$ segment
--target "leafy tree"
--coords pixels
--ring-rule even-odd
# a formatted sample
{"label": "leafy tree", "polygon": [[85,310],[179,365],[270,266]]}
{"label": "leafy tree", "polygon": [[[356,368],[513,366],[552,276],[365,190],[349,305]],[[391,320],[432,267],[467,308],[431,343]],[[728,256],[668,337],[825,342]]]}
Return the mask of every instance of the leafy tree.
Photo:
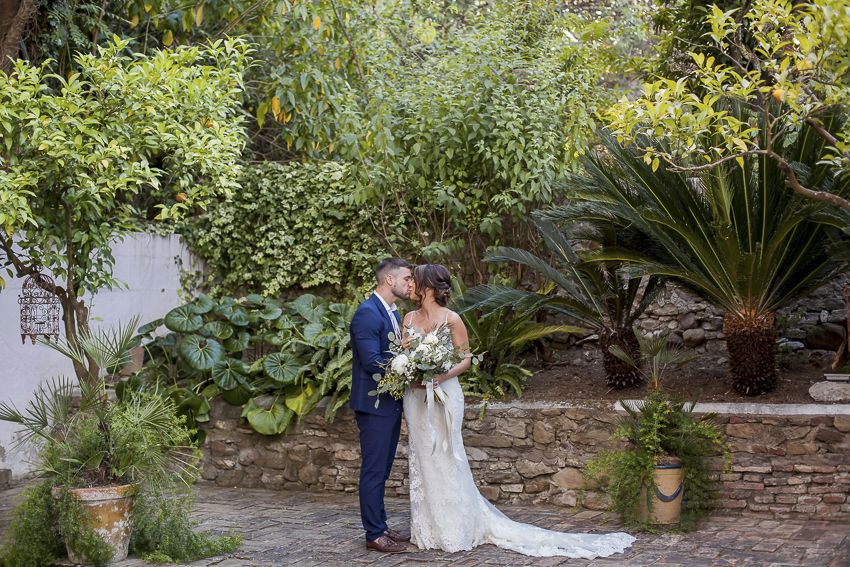
{"label": "leafy tree", "polygon": [[[65,79],[18,60],[11,75],[0,75],[0,126],[6,131],[0,153],[0,248],[4,265],[13,265],[16,277],[23,277],[44,266],[65,284],[56,288],[62,305],[66,335],[73,344],[78,330],[88,330],[88,310],[83,295],[121,284],[113,276],[110,243],[125,236],[134,226],[132,200],[145,186],[163,187],[180,197],[176,203],[160,209],[160,219],[177,217],[194,204],[203,207],[206,198],[234,191],[240,167],[236,162],[243,145],[241,119],[235,112],[242,87],[239,69],[245,62],[246,46],[230,39],[205,48],[182,48],[133,59],[119,55],[127,41],[118,41],[98,55],[81,54],[76,59],[81,71]],[[77,363],[77,376],[97,375],[93,360],[88,371]],[[62,87],[54,92],[45,83],[54,80]]]}
{"label": "leafy tree", "polygon": [[692,63],[680,79],[661,79],[645,85],[643,95],[634,101],[623,100],[607,112],[619,140],[632,142],[643,133],[651,137],[643,149],[645,161],[657,170],[662,160],[672,164],[674,170],[697,172],[736,160],[742,168],[745,156],[768,156],[782,170],[787,186],[800,195],[850,210],[850,201],[841,196],[803,183],[780,142],[790,143],[805,131],[822,137],[825,142],[817,159],[838,176],[850,173],[850,121],[833,123],[833,130],[824,124],[831,116],[848,114],[850,99],[850,0],[816,0],[806,3],[794,3],[783,0],[759,0],[724,12],[715,5],[704,21],[709,33],[688,43]]}
{"label": "leafy tree", "polygon": [[[366,89],[371,95],[363,106],[348,106],[339,152],[352,164],[355,203],[371,203],[394,214],[400,209],[420,223],[413,233],[394,235],[401,244],[424,248],[425,255],[442,254],[447,264],[452,253],[465,248],[476,260],[487,247],[510,237],[534,238],[524,221],[532,210],[554,199],[555,181],[570,169],[575,156],[587,149],[596,111],[610,94],[599,85],[606,61],[604,38],[610,32],[609,27],[559,13],[552,4],[524,2],[497,7],[455,37],[425,45],[421,42],[398,49],[392,36],[374,41],[364,57],[375,71],[369,75]],[[486,268],[474,261],[478,281],[486,281]]]}
{"label": "leafy tree", "polygon": [[[595,252],[588,261],[606,265],[617,261],[625,268],[624,275],[670,277],[725,311],[723,332],[729,354],[728,364],[734,390],[743,395],[759,395],[773,390],[777,384],[775,312],[850,268],[850,238],[842,230],[850,220],[848,212],[786,190],[783,173],[776,161],[764,154],[743,156],[743,166],[734,161],[721,163],[714,171],[700,174],[682,173],[662,165],[656,170],[642,158],[642,149],[652,142],[640,138],[638,148],[623,148],[611,135],[604,135],[604,149],[581,160],[587,174],[571,177],[567,184],[574,191],[575,204],[547,211],[544,216],[562,222],[614,223],[644,236],[638,247],[625,242]],[[805,126],[797,137],[787,134],[775,142],[784,149],[783,158],[793,165],[804,184],[844,198],[850,195],[850,179],[837,177],[826,164],[816,164],[826,142],[813,127]],[[763,123],[760,136],[767,135]]]}

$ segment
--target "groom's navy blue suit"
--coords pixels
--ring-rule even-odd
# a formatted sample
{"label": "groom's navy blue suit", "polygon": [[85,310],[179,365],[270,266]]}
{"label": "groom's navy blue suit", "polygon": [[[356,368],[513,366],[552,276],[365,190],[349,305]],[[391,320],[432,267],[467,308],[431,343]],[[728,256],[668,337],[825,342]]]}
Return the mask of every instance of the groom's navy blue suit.
{"label": "groom's navy blue suit", "polygon": [[402,401],[393,399],[389,394],[381,394],[379,406],[375,408],[376,397],[367,394],[378,386],[372,375],[385,373],[379,365],[390,358],[388,335],[395,331],[390,316],[395,317],[400,329],[401,325],[397,312],[388,313],[380,299],[374,294],[357,309],[350,326],[353,355],[353,373],[350,400],[350,406],[354,412],[360,432],[361,464],[359,491],[361,516],[367,541],[373,541],[384,535],[387,528],[384,504],[385,484],[390,474],[399,439],[402,411]]}

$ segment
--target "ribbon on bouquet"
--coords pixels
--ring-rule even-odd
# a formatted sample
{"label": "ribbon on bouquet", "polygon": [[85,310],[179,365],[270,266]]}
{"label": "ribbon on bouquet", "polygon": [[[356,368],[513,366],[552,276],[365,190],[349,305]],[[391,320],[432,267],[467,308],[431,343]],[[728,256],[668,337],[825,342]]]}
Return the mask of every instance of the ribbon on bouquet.
{"label": "ribbon on bouquet", "polygon": [[426,394],[427,412],[432,448],[431,455],[433,456],[437,448],[435,421],[435,398],[443,404],[447,435],[442,443],[442,449],[451,453],[457,464],[465,461],[459,454],[456,447],[454,447],[452,442],[454,419],[453,411],[447,393],[437,384],[435,388],[433,381],[426,383]]}

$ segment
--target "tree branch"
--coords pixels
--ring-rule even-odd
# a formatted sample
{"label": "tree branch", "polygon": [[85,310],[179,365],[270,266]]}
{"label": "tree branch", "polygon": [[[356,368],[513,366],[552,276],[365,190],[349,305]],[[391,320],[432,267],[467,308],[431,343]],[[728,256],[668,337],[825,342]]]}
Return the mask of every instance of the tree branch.
{"label": "tree branch", "polygon": [[793,169],[787,161],[773,151],[767,151],[767,155],[776,161],[778,166],[786,174],[786,185],[792,189],[796,193],[808,198],[826,202],[850,212],[850,201],[832,193],[812,190],[801,185]]}
{"label": "tree branch", "polygon": [[356,49],[348,34],[347,30],[337,10],[334,0],[331,0],[331,4],[333,11],[351,50],[352,56],[356,64],[361,80],[364,76],[361,65]]}
{"label": "tree branch", "polygon": [[718,165],[747,155],[763,155],[768,154],[766,150],[757,149],[730,155],[720,159],[701,166],[690,166],[686,167],[672,164],[669,170],[676,173],[689,172],[694,172],[708,170],[712,169]]}

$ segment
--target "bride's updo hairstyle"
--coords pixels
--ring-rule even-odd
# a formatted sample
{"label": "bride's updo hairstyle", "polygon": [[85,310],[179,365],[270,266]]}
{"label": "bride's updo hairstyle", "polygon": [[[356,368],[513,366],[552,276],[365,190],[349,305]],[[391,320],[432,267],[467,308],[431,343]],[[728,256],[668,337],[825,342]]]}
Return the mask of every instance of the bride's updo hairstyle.
{"label": "bride's updo hairstyle", "polygon": [[[444,307],[448,304],[451,294],[451,276],[448,270],[444,266],[433,264],[417,265],[412,276],[417,290],[423,290],[427,288],[434,290],[434,298],[437,304]],[[424,295],[419,297],[420,302],[424,299]]]}

